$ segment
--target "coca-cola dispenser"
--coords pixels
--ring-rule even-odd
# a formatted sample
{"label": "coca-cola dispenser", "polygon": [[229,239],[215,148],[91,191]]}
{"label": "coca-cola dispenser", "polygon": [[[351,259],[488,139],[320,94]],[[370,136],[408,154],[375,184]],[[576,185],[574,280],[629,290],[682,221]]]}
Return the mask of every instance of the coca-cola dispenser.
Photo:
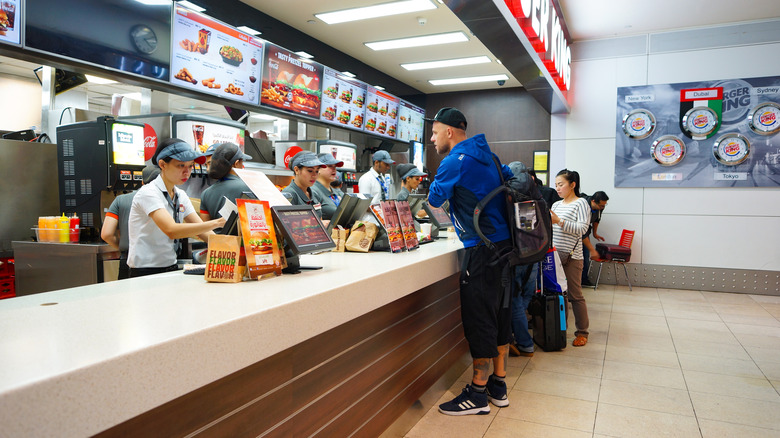
{"label": "coca-cola dispenser", "polygon": [[99,235],[99,230],[102,225],[101,194],[106,191],[115,192],[126,192],[140,188],[142,184],[142,171],[145,163],[144,148],[144,124],[116,120],[107,115],[92,122],[82,122],[57,127],[58,180],[59,186],[60,211],[68,215],[77,214],[80,218],[83,236],[89,239]]}

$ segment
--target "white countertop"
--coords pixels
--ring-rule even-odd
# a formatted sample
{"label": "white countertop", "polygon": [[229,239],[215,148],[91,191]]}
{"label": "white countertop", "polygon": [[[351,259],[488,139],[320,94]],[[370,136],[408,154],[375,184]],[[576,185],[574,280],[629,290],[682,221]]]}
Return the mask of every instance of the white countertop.
{"label": "white countertop", "polygon": [[301,256],[301,264],[323,266],[320,270],[237,284],[206,283],[202,276],[184,275],[181,271],[0,300],[0,436],[82,436],[95,434],[400,298],[457,272],[459,241],[441,239],[408,253],[331,253]]}

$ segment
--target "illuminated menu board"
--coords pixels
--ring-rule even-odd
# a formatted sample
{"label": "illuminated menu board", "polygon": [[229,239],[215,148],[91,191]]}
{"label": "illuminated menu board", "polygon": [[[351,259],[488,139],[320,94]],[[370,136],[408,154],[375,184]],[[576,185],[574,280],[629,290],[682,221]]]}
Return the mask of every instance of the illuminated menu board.
{"label": "illuminated menu board", "polygon": [[404,141],[415,141],[422,142],[424,134],[424,120],[425,110],[408,102],[401,100],[399,108],[397,138]]}
{"label": "illuminated menu board", "polygon": [[0,42],[15,44],[20,44],[21,42],[21,6],[21,0],[2,0],[0,3]]}
{"label": "illuminated menu board", "polygon": [[323,65],[303,58],[283,48],[270,43],[266,43],[264,66],[265,74],[262,81],[261,104],[303,115],[320,118],[320,112],[322,93],[320,86],[323,69]]}
{"label": "illuminated menu board", "polygon": [[332,68],[324,67],[322,100],[320,120],[334,124],[362,130],[364,125],[365,109],[365,101],[367,85],[360,81],[344,76]]}
{"label": "illuminated menu board", "polygon": [[367,86],[366,111],[366,120],[364,128],[366,132],[377,134],[388,137],[395,138],[397,130],[397,122],[398,110],[400,99],[392,95],[383,92],[371,86]]}
{"label": "illuminated menu board", "polygon": [[177,6],[174,14],[171,71],[170,81],[174,84],[217,96],[254,104],[259,102],[259,83],[258,78],[262,77],[263,42],[253,37],[202,14]]}

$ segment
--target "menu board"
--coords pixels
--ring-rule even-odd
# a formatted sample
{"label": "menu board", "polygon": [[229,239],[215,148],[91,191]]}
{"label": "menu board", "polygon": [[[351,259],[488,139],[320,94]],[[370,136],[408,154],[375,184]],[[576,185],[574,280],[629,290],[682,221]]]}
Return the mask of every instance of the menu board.
{"label": "menu board", "polygon": [[398,110],[400,99],[392,95],[383,92],[371,86],[367,86],[366,111],[366,119],[364,131],[392,138],[396,138]]}
{"label": "menu board", "polygon": [[0,42],[16,44],[20,44],[21,28],[21,0],[0,0]]}
{"label": "menu board", "polygon": [[323,69],[323,65],[303,58],[283,48],[267,42],[264,62],[265,66],[265,73],[262,82],[261,104],[292,112],[297,114],[320,118],[320,112],[322,93],[320,86]]}
{"label": "menu board", "polygon": [[365,83],[344,76],[332,68],[324,67],[323,82],[322,105],[320,120],[334,124],[362,130],[364,125],[365,107],[365,102],[367,87]]}
{"label": "menu board", "polygon": [[424,134],[424,120],[425,110],[401,99],[399,108],[397,138],[406,141],[415,141],[422,142]]}
{"label": "menu board", "polygon": [[257,104],[259,99],[259,79],[262,73],[263,45],[262,41],[202,14],[177,6],[174,13],[171,70],[171,83],[209,94],[253,104]]}

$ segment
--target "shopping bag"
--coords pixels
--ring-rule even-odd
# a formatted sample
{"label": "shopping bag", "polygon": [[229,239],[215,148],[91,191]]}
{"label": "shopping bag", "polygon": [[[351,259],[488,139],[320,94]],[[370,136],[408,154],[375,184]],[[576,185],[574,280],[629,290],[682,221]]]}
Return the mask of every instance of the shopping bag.
{"label": "shopping bag", "polygon": [[567,292],[567,280],[562,265],[560,257],[554,246],[548,250],[542,262],[542,272],[544,289],[553,292],[562,293]]}
{"label": "shopping bag", "polygon": [[233,283],[242,281],[244,272],[246,267],[241,265],[240,260],[240,238],[237,236],[213,234],[209,236],[207,256],[207,264],[204,275],[207,282],[222,282]]}
{"label": "shopping bag", "polygon": [[350,231],[344,228],[340,225],[339,225],[332,229],[332,239],[336,245],[335,252],[345,252],[346,241]]}

